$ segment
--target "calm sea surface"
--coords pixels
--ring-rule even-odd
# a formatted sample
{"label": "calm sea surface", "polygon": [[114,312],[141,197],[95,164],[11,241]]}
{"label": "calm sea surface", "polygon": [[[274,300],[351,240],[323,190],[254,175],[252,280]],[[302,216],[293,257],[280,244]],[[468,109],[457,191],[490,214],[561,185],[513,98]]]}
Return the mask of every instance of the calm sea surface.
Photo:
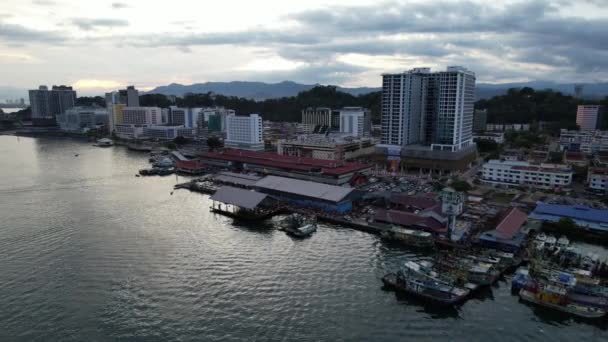
{"label": "calm sea surface", "polygon": [[276,229],[276,222],[248,225],[210,213],[207,196],[180,190],[171,195],[172,186],[184,178],[168,177],[135,178],[138,169],[148,165],[147,154],[132,152],[121,147],[97,148],[80,141],[0,136],[0,341],[104,341],[108,340],[169,341],[254,340],[395,341],[399,340],[506,341],[528,340],[549,341],[606,341],[608,337],[606,320],[594,324],[519,303],[517,297],[511,295],[507,278],[457,309],[438,310],[381,288],[381,275],[408,259],[426,257],[382,241],[376,236],[341,227],[321,225],[318,232],[307,240],[294,240]]}

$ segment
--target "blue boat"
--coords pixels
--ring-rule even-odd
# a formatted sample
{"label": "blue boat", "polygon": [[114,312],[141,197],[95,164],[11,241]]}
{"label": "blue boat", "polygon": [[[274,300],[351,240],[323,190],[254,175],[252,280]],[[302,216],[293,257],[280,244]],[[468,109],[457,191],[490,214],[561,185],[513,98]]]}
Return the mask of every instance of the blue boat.
{"label": "blue boat", "polygon": [[514,276],[511,281],[511,290],[516,293],[520,291],[531,278],[529,274],[529,270],[526,268],[519,268],[516,272]]}

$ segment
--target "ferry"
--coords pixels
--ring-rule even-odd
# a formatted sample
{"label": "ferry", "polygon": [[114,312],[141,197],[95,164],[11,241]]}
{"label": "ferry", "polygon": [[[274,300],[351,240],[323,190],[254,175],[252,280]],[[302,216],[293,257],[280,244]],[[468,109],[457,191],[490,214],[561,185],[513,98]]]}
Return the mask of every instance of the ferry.
{"label": "ferry", "polygon": [[112,144],[114,144],[112,140],[107,138],[103,138],[98,140],[97,139],[96,146],[101,147],[109,147],[114,145]]}
{"label": "ferry", "polygon": [[385,239],[390,240],[396,241],[410,246],[417,247],[432,247],[434,244],[434,240],[432,234],[428,232],[417,230],[407,229],[395,226],[391,227],[381,233],[381,237]]}
{"label": "ferry", "polygon": [[387,286],[441,306],[451,306],[463,302],[469,294],[471,290],[455,286],[448,282],[441,280],[433,275],[434,272],[427,270],[423,267],[415,262],[410,261],[405,264],[405,268],[395,273],[386,274],[382,279],[383,283]]}

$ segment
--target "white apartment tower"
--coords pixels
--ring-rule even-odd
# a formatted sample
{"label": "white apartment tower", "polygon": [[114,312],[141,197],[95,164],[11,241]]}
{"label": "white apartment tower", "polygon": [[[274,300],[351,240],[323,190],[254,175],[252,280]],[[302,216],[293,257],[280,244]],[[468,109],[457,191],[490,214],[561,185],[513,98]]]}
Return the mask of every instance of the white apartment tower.
{"label": "white apartment tower", "polygon": [[226,118],[226,138],[224,143],[225,147],[253,151],[264,151],[263,132],[263,127],[261,115],[256,114],[251,114],[247,116],[228,115]]}
{"label": "white apartment tower", "polygon": [[417,68],[403,73],[383,75],[382,106],[382,143],[386,145],[401,146],[417,144],[430,146],[430,150],[455,152],[473,145],[472,136],[475,90],[475,74],[462,67],[448,67],[446,71],[436,72],[431,72],[430,68]]}
{"label": "white apartment tower", "polygon": [[343,133],[348,134],[352,136],[361,137],[365,135],[369,135],[371,130],[371,114],[369,110],[361,107],[345,107],[342,109],[338,110],[339,114],[340,124],[339,123],[340,132]]}

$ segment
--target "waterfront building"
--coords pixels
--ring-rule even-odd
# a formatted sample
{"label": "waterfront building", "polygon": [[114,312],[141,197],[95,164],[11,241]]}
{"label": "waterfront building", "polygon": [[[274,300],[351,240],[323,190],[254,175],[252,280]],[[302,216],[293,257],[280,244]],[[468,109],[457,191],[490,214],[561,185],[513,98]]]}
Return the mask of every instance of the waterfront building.
{"label": "waterfront building", "polygon": [[280,202],[286,202],[299,207],[320,209],[327,212],[346,213],[352,209],[352,200],[350,196],[354,189],[341,186],[335,186],[308,181],[290,178],[274,176],[270,175],[263,178],[255,183],[253,186],[258,192],[266,194],[276,199]]}
{"label": "waterfront building", "polygon": [[369,138],[354,138],[349,136],[337,135],[311,134],[309,135],[301,135],[293,139],[279,139],[277,143],[277,154],[284,155],[310,158],[328,160],[344,160],[356,158],[363,155],[375,153],[375,143],[373,139]]}
{"label": "waterfront building", "polygon": [[496,142],[498,144],[502,144],[505,142],[504,133],[500,132],[484,132],[482,133],[477,133],[473,135],[473,140],[487,140]]}
{"label": "waterfront building", "polygon": [[557,223],[561,218],[570,218],[580,227],[588,230],[603,233],[608,233],[608,210],[604,209],[596,209],[580,205],[571,206],[569,205],[561,205],[539,202],[534,210],[529,216],[530,219]]}
{"label": "waterfront building", "polygon": [[437,235],[442,235],[446,233],[449,219],[442,211],[442,203],[437,197],[419,196],[411,196],[400,194],[391,194],[389,200],[390,208],[374,208],[374,212],[373,220],[378,223],[382,224],[399,226],[410,229],[422,230],[430,232]]}
{"label": "waterfront building", "polygon": [[253,151],[264,151],[262,118],[257,114],[251,114],[247,116],[228,115],[226,118],[226,138],[224,142],[224,147]]}
{"label": "waterfront building", "polygon": [[56,121],[61,130],[73,132],[82,132],[108,125],[108,113],[105,108],[97,107],[73,107],[56,116]]}
{"label": "waterfront building", "polygon": [[35,125],[40,125],[44,126],[49,125],[56,125],[56,116],[75,106],[76,97],[76,93],[71,87],[60,85],[62,86],[55,86],[49,91],[47,86],[41,86],[36,90],[30,90],[29,93],[32,116],[32,123]]}
{"label": "waterfront building", "polygon": [[264,152],[257,152],[241,150],[229,150],[231,149],[220,152],[207,152],[201,154],[200,159],[203,163],[223,168],[228,168],[255,172],[312,181],[322,183],[336,185],[343,185],[349,183],[356,174],[369,175],[374,165],[352,162],[348,162],[316,159],[303,157],[297,157]]}
{"label": "waterfront building", "polygon": [[570,151],[579,151],[588,154],[594,154],[604,152],[608,152],[608,131],[593,130],[589,131],[571,130],[561,129],[560,132],[559,144],[562,149]]}
{"label": "waterfront building", "polygon": [[204,115],[203,108],[180,108],[176,106],[170,106],[169,111],[168,124],[177,126],[179,125],[184,126],[188,128],[198,128],[204,121]]}
{"label": "waterfront building", "polygon": [[536,165],[523,161],[511,161],[491,160],[483,164],[481,182],[490,185],[517,186],[525,186],[544,189],[548,189],[566,187],[570,185],[572,181],[573,172],[571,168],[565,165],[559,164],[544,164]]}
{"label": "waterfront building", "polygon": [[593,167],[588,169],[587,182],[588,186],[591,190],[603,192],[608,193],[608,167]]}
{"label": "waterfront building", "polygon": [[338,110],[340,123],[339,126],[340,133],[342,133],[357,137],[368,136],[371,134],[371,110],[360,107],[345,107],[342,109]]}
{"label": "waterfront building", "polygon": [[339,120],[340,120],[339,113],[332,111],[331,108],[325,107],[309,107],[302,110],[302,123],[304,126],[306,133],[312,133],[321,129],[324,133],[332,129],[336,129],[340,127]]}
{"label": "waterfront building", "polygon": [[511,207],[501,214],[497,228],[481,233],[478,237],[479,243],[483,246],[498,249],[507,252],[511,252],[515,253],[519,251],[526,239],[526,235],[522,230],[526,223],[528,218],[527,214],[515,207]]}
{"label": "waterfront building", "polygon": [[122,110],[122,124],[150,125],[160,125],[162,122],[162,110],[158,107],[124,107]]}
{"label": "waterfront building", "polygon": [[148,134],[157,135],[158,139],[166,138],[170,133],[166,131],[171,129],[169,128],[161,128],[164,130],[164,134],[158,132],[158,130],[153,128],[154,126],[163,127],[167,126],[160,126],[162,122],[162,110],[157,107],[125,107],[122,104],[112,105],[112,114],[114,117],[113,123],[114,127],[114,132],[119,138],[128,139],[139,139],[146,138],[145,129],[147,129]]}
{"label": "waterfront building", "polygon": [[602,117],[603,107],[599,105],[579,105],[577,109],[576,123],[580,131],[593,131],[600,128]]}
{"label": "waterfront building", "polygon": [[473,131],[480,132],[480,131],[484,131],[486,130],[487,118],[487,109],[477,109],[474,111],[473,126]]}
{"label": "waterfront building", "polygon": [[[126,107],[139,107],[139,94],[137,89],[133,86],[129,86],[125,89],[122,89],[118,91],[110,92],[105,94],[106,109],[108,110],[109,122],[109,128],[110,132],[115,132],[115,125],[119,124],[123,124],[122,117],[122,109]],[[162,113],[161,115],[161,122],[162,120]]]}
{"label": "waterfront building", "polygon": [[196,129],[186,127],[182,126],[170,126],[153,125],[149,126],[144,126],[142,132],[142,136],[140,137],[146,138],[162,140],[172,140],[180,136],[186,138],[193,139],[196,135]]}

